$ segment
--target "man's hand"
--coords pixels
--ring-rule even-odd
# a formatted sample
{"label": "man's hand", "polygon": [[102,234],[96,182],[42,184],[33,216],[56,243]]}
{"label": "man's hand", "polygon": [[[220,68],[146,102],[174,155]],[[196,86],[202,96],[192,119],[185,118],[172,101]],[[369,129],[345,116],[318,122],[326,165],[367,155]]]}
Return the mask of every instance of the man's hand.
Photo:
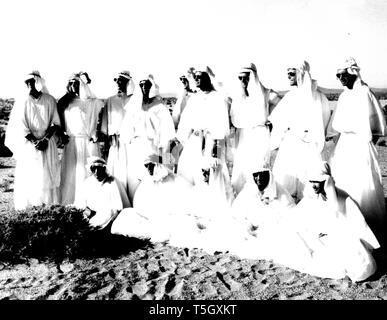
{"label": "man's hand", "polygon": [[271,122],[267,120],[265,123],[265,125],[269,130],[269,132],[272,132],[273,126]]}
{"label": "man's hand", "polygon": [[92,210],[88,207],[86,207],[86,208],[83,212],[84,217],[87,219],[91,219],[96,213],[96,211]]}
{"label": "man's hand", "polygon": [[45,138],[38,140],[35,144],[35,148],[40,151],[45,151],[48,147],[48,141],[50,141],[46,138]]}
{"label": "man's hand", "polygon": [[28,134],[24,137],[30,142],[34,144],[36,143],[38,139],[31,133]]}

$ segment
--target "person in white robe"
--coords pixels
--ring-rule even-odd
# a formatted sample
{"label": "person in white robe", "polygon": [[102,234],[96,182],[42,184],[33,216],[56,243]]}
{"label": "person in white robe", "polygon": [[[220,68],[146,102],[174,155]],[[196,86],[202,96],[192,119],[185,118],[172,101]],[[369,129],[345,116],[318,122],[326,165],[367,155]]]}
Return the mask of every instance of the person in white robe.
{"label": "person in white robe", "polygon": [[230,130],[227,104],[224,95],[220,92],[216,90],[209,75],[212,71],[208,67],[200,71],[195,71],[194,78],[196,83],[197,91],[188,101],[184,111],[181,116],[177,132],[177,138],[183,147],[179,160],[177,172],[193,184],[200,182],[202,179],[202,170],[201,166],[203,158],[214,157],[221,163],[222,173],[225,179],[229,179],[229,174],[225,159],[226,153],[226,144],[225,142]]}
{"label": "person in white robe", "polygon": [[143,164],[149,154],[157,154],[159,157],[158,163],[163,163],[169,167],[173,167],[173,160],[171,156],[171,143],[174,139],[176,134],[172,117],[166,106],[162,103],[162,99],[158,92],[158,85],[156,84],[152,75],[148,75],[140,77],[139,86],[134,89],[133,96],[128,104],[126,113],[121,126],[120,141],[126,144],[127,156],[127,186],[129,193],[129,199],[133,202],[134,195],[142,177],[146,176],[147,172]]}
{"label": "person in white robe", "polygon": [[191,83],[193,80],[193,68],[190,68],[187,72],[178,78],[181,82],[183,86],[182,92],[179,93],[178,96],[177,100],[173,108],[172,116],[174,121],[175,127],[177,130],[181,115],[185,108],[187,104],[187,102],[192,95],[196,93],[195,89],[190,88],[192,87]]}
{"label": "person in white robe", "polygon": [[5,144],[11,150],[16,161],[14,191],[14,205],[15,209],[20,210],[30,206],[45,204],[57,204],[59,200],[58,195],[60,179],[60,165],[57,144],[57,139],[61,133],[56,101],[48,92],[44,80],[37,70],[27,75],[25,82],[29,90],[29,94],[26,100],[17,102],[12,111],[7,129],[5,140]]}
{"label": "person in white robe", "polygon": [[73,204],[79,193],[79,189],[85,178],[90,175],[87,170],[87,159],[91,156],[100,156],[100,151],[97,142],[97,129],[98,116],[103,106],[103,101],[95,97],[92,93],[88,85],[91,81],[86,73],[79,73],[71,76],[69,80],[68,89],[68,93],[71,97],[65,107],[61,109],[63,116],[65,130],[68,137],[68,141],[64,148],[61,163],[61,181],[60,188],[61,204],[66,205]]}
{"label": "person in white robe", "polygon": [[107,158],[107,168],[110,174],[120,181],[124,185],[127,192],[129,194],[127,183],[127,155],[126,144],[122,141],[120,136],[121,128],[128,104],[132,96],[132,94],[134,83],[129,71],[121,71],[114,80],[117,85],[117,94],[110,97],[106,100],[104,108],[101,110],[100,119],[100,127],[97,134],[105,141],[104,151],[108,153],[104,156]]}
{"label": "person in white robe", "polygon": [[109,226],[114,220],[122,209],[130,207],[130,203],[123,185],[116,179],[107,172],[106,161],[98,157],[90,157],[88,160],[88,166],[92,175],[86,178],[79,191],[79,195],[74,205],[76,207],[84,210],[84,214],[92,227],[103,229]]}
{"label": "person in white robe", "polygon": [[178,232],[182,224],[187,224],[187,220],[192,220],[189,214],[190,210],[191,196],[191,184],[183,178],[175,174],[163,164],[159,162],[159,158],[158,154],[151,154],[144,161],[144,166],[146,169],[146,174],[140,179],[140,183],[134,196],[133,204],[133,208],[129,208],[122,211],[112,225],[112,233],[133,237],[149,239],[154,242],[169,241],[173,232]]}
{"label": "person in white robe", "polygon": [[347,192],[358,204],[367,222],[380,239],[385,238],[386,216],[385,202],[380,168],[377,159],[377,151],[372,141],[373,137],[386,136],[386,122],[380,104],[371,90],[362,80],[357,63],[353,58],[349,58],[337,72],[337,75],[345,89],[339,98],[336,110],[333,116],[332,127],[339,136],[337,144],[330,162],[337,187]]}
{"label": "person in white robe", "polygon": [[240,192],[246,181],[246,177],[250,174],[249,169],[252,163],[261,163],[270,157],[270,150],[269,146],[270,138],[270,122],[268,121],[269,111],[269,104],[272,108],[279,100],[278,95],[274,91],[263,86],[259,79],[256,67],[252,62],[250,65],[241,69],[238,76],[239,81],[238,90],[232,94],[231,98],[230,117],[232,126],[236,128],[235,137],[235,146],[233,158],[233,165],[231,181],[236,196]]}
{"label": "person in white robe", "polygon": [[318,162],[322,160],[322,154],[325,144],[326,128],[328,127],[330,112],[328,102],[325,96],[318,90],[316,81],[311,79],[309,63],[305,61],[296,69],[297,83],[297,87],[289,91],[269,116],[269,120],[273,125],[270,142],[272,151],[279,149],[273,165],[273,173],[276,180],[298,201],[302,198],[307,169],[310,164]]}
{"label": "person in white robe", "polygon": [[271,171],[267,165],[259,166],[257,165],[252,171],[250,168],[250,175],[243,188],[234,201],[232,205],[233,215],[238,218],[246,221],[250,231],[253,232],[266,222],[275,221],[281,218],[282,215],[286,215],[289,209],[295,206],[294,200],[286,190],[276,182]]}
{"label": "person in white robe", "polygon": [[336,188],[330,172],[330,167],[326,162],[322,162],[314,167],[309,167],[308,182],[305,189],[304,198],[294,207],[274,223],[263,224],[257,231],[254,237],[250,237],[243,246],[244,250],[240,250],[237,254],[241,257],[252,259],[263,259],[270,260],[301,272],[324,278],[341,279],[347,276],[353,281],[363,281],[375,273],[377,266],[372,254],[374,249],[378,249],[380,245],[378,241],[367,224],[357,205],[348,194]]}

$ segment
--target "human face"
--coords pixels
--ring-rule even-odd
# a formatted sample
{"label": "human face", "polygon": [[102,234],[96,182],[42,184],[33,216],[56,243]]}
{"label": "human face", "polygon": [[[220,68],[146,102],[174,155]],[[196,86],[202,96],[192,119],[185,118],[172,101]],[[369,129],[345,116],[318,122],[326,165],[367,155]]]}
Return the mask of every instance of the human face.
{"label": "human face", "polygon": [[115,83],[116,81],[117,87],[119,92],[126,92],[129,79],[125,78],[126,77],[119,76],[119,77],[114,79]]}
{"label": "human face", "polygon": [[35,79],[32,78],[25,81],[25,82],[27,86],[30,90],[31,91],[36,90],[35,83]]}
{"label": "human face", "polygon": [[145,164],[144,165],[148,171],[148,172],[152,177],[154,173],[155,163],[151,162],[149,162]]}
{"label": "human face", "polygon": [[195,81],[196,86],[199,88],[200,88],[203,82],[203,73],[199,71],[195,72],[193,76]]}
{"label": "human face", "polygon": [[91,169],[93,175],[97,180],[101,182],[102,181],[106,178],[107,175],[105,166],[92,166]]}
{"label": "human face", "polygon": [[148,80],[141,80],[139,83],[139,85],[142,91],[143,95],[148,96],[149,96],[150,90],[152,86],[152,82],[151,81],[147,79]]}
{"label": "human face", "polygon": [[317,195],[319,194],[323,194],[325,192],[324,189],[324,185],[325,181],[321,181],[311,180],[308,182],[310,182],[313,190]]}
{"label": "human face", "polygon": [[336,74],[336,76],[340,81],[342,85],[351,89],[356,79],[356,75],[351,75],[353,74],[348,73],[347,69],[339,69]]}
{"label": "human face", "polygon": [[238,79],[240,80],[242,87],[243,88],[247,88],[248,84],[250,80],[250,73],[248,72],[242,72],[238,75]]}
{"label": "human face", "polygon": [[189,82],[187,78],[185,77],[187,76],[182,76],[178,79],[183,83],[184,89],[188,89],[189,87]]}
{"label": "human face", "polygon": [[76,95],[79,95],[80,84],[79,80],[77,80],[73,79],[69,81],[68,86],[68,91]]}
{"label": "human face", "polygon": [[258,188],[261,192],[268,186],[270,178],[270,174],[269,171],[261,171],[253,174],[253,177],[256,184]]}
{"label": "human face", "polygon": [[202,169],[203,181],[208,184],[209,183],[210,169]]}
{"label": "human face", "polygon": [[288,68],[287,75],[289,80],[290,86],[297,86],[297,76],[296,69],[294,68]]}

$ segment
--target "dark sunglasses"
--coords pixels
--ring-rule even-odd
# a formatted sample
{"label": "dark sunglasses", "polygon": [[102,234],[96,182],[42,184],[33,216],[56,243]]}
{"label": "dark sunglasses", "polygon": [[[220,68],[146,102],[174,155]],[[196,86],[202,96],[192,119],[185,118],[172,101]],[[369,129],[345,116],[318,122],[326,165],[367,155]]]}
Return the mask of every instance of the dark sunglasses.
{"label": "dark sunglasses", "polygon": [[249,79],[249,76],[238,76],[238,79],[241,80],[245,79]]}
{"label": "dark sunglasses", "polygon": [[296,73],[294,72],[288,72],[288,76],[296,76]]}
{"label": "dark sunglasses", "polygon": [[337,73],[336,76],[338,79],[342,79],[342,78],[347,76],[349,74],[347,73]]}
{"label": "dark sunglasses", "polygon": [[203,75],[202,73],[197,73],[193,75],[193,77],[196,81],[196,79],[201,79]]}

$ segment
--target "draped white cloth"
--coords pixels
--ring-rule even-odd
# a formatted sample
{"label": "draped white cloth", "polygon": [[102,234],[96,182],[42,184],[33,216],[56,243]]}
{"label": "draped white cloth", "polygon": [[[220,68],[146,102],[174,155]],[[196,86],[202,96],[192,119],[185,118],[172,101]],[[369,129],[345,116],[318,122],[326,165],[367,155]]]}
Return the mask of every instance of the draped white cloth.
{"label": "draped white cloth", "polygon": [[307,68],[302,66],[296,70],[299,75],[298,83],[298,87],[290,90],[278,104],[269,117],[273,125],[273,130],[271,136],[271,150],[279,148],[273,167],[273,173],[277,181],[292,195],[302,198],[303,189],[308,168],[311,164],[321,162],[325,141],[325,133],[328,126],[330,112],[326,97],[322,93],[318,91],[316,82],[312,80]]}
{"label": "draped white cloth", "polygon": [[91,98],[84,100],[76,98],[68,106],[64,112],[66,131],[69,137],[69,142],[64,148],[61,163],[61,182],[60,186],[61,200],[61,204],[66,205],[73,204],[79,194],[79,189],[83,182],[90,174],[87,170],[87,159],[91,156],[100,156],[99,145],[89,139],[96,138],[96,130],[99,114],[103,106],[103,101],[95,98]]}
{"label": "draped white cloth", "polygon": [[96,214],[88,221],[92,227],[104,228],[112,221],[113,221],[121,210],[130,206],[130,203],[125,190],[121,183],[112,177],[102,182],[98,181],[93,175],[85,179],[79,191],[79,195],[74,205],[79,208],[84,209],[87,207],[96,212]]}
{"label": "draped white cloth", "polygon": [[121,128],[126,111],[126,107],[130,100],[131,96],[125,96],[117,94],[108,98],[106,101],[105,106],[102,112],[101,127],[101,132],[109,136],[115,135],[117,137],[111,143],[108,154],[107,165],[108,172],[120,181],[124,186],[127,193],[129,194],[129,189],[127,183],[127,164],[128,160],[127,158],[128,154],[126,149],[127,145],[120,136]]}
{"label": "draped white cloth", "polygon": [[360,79],[357,79],[352,90],[346,88],[340,96],[334,116],[332,124],[333,129],[340,133],[340,137],[331,160],[332,173],[335,179],[337,186],[347,192],[358,204],[367,222],[371,227],[375,231],[385,226],[386,220],[385,202],[380,169],[377,159],[377,151],[375,147],[372,143],[372,134],[384,136],[386,123],[379,104],[372,92]]}
{"label": "draped white cloth", "polygon": [[241,71],[250,73],[250,80],[247,88],[249,96],[245,98],[242,94],[241,83],[234,84],[240,88],[231,95],[232,101],[230,112],[230,116],[232,124],[236,129],[235,146],[233,158],[233,167],[231,181],[235,194],[240,192],[253,166],[267,162],[270,155],[269,153],[270,131],[265,125],[268,119],[269,111],[269,95],[271,90],[264,87],[261,83],[257,74],[250,69],[246,68]]}
{"label": "draped white cloth", "polygon": [[24,137],[31,132],[38,140],[44,137],[48,128],[53,125],[59,125],[59,117],[57,111],[55,98],[48,94],[43,93],[37,100],[31,96],[21,103],[16,103],[12,111],[6,134],[5,143],[13,153],[16,160],[14,191],[14,203],[15,209],[24,209],[29,205],[51,204],[58,203],[58,189],[60,181],[60,165],[56,143],[56,137],[52,136],[48,142],[48,146],[46,150],[42,151],[37,150],[34,145]]}
{"label": "draped white cloth", "polygon": [[112,233],[141,238],[148,238],[154,241],[165,241],[170,239],[171,235],[174,231],[180,233],[180,224],[177,217],[189,217],[191,199],[191,185],[183,178],[174,174],[167,170],[165,166],[161,164],[157,164],[154,172],[154,176],[147,175],[143,177],[134,196],[133,207],[122,211],[112,225]]}
{"label": "draped white cloth", "polygon": [[243,188],[234,201],[232,205],[233,214],[240,219],[245,220],[247,225],[253,225],[256,227],[263,225],[268,221],[275,221],[281,218],[282,215],[286,215],[289,209],[295,205],[293,199],[287,191],[276,182],[270,170],[269,172],[270,176],[268,186],[260,193],[251,173]]}
{"label": "draped white cloth", "polygon": [[129,199],[133,202],[134,195],[141,179],[148,174],[144,165],[144,160],[151,154],[156,154],[162,157],[162,162],[166,164],[170,164],[169,147],[170,141],[174,139],[176,134],[172,117],[167,108],[162,102],[161,97],[156,95],[151,104],[145,108],[142,107],[142,95],[137,87],[134,93],[126,108],[126,113],[121,125],[120,134],[120,141],[126,144],[127,160],[127,186],[129,193]]}
{"label": "draped white cloth", "polygon": [[[179,160],[177,172],[192,183],[196,183],[202,180],[201,166],[203,162],[203,157],[211,157],[213,145],[215,139],[219,140],[219,154],[216,156],[221,160],[224,178],[229,180],[229,175],[225,160],[225,139],[229,133],[229,120],[227,106],[225,101],[223,95],[215,91],[207,93],[200,91],[192,96],[188,101],[187,105],[181,117],[177,132],[177,138],[184,145]],[[204,143],[204,148],[202,149]]]}

